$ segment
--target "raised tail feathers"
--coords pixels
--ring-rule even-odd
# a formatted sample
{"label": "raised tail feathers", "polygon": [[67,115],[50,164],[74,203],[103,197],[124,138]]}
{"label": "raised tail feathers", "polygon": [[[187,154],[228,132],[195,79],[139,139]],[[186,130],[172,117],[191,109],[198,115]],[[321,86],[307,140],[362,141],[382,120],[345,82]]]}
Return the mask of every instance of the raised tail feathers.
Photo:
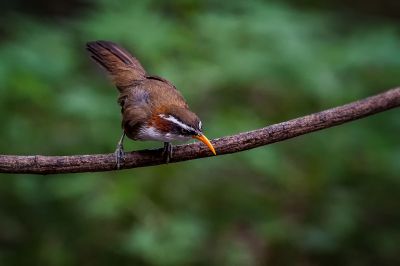
{"label": "raised tail feathers", "polygon": [[94,41],[86,43],[86,48],[89,52],[92,59],[107,71],[110,75],[113,81],[119,90],[120,90],[133,84],[135,81],[145,79],[146,73],[144,69],[141,65],[139,61],[128,52],[124,49],[116,44],[108,41]]}

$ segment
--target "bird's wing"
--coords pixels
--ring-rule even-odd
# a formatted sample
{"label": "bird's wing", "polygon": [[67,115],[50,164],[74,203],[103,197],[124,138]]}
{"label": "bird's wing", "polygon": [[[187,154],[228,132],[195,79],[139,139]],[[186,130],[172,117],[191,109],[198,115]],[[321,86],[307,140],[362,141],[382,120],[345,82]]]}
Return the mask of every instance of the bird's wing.
{"label": "bird's wing", "polygon": [[150,93],[150,99],[152,104],[155,108],[155,112],[160,112],[165,107],[172,106],[176,106],[184,108],[189,108],[185,100],[181,94],[172,83],[162,78],[151,76],[153,77],[147,77],[147,79],[143,81],[143,85]]}
{"label": "bird's wing", "polygon": [[95,41],[87,43],[86,47],[90,54],[93,59],[109,73],[113,81],[117,87],[121,92],[128,87],[132,86],[136,81],[145,79],[146,73],[144,69],[141,65],[139,61],[128,52],[124,49],[116,44],[108,41]]}
{"label": "bird's wing", "polygon": [[174,89],[176,89],[176,88],[171,82],[166,79],[159,76],[153,75],[149,75],[151,76],[146,76],[146,79],[150,80],[154,80],[159,81],[163,83],[165,83],[165,85]]}

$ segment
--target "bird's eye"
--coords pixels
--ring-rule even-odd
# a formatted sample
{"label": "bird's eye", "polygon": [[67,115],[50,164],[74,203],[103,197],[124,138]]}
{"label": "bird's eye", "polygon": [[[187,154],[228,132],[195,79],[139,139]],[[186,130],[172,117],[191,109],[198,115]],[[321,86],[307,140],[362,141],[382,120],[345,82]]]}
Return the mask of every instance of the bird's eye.
{"label": "bird's eye", "polygon": [[180,131],[182,135],[189,135],[190,133],[191,132],[183,128],[181,128]]}

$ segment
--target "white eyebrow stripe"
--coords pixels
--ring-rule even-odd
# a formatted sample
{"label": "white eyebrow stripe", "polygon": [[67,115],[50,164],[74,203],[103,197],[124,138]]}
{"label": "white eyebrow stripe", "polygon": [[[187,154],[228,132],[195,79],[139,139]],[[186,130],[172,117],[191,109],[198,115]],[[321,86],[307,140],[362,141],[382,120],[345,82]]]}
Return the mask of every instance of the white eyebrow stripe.
{"label": "white eyebrow stripe", "polygon": [[172,122],[177,125],[184,129],[191,131],[196,131],[195,129],[183,123],[177,119],[173,116],[171,115],[167,115],[169,116],[162,114],[160,114],[159,117],[160,117],[171,122]]}

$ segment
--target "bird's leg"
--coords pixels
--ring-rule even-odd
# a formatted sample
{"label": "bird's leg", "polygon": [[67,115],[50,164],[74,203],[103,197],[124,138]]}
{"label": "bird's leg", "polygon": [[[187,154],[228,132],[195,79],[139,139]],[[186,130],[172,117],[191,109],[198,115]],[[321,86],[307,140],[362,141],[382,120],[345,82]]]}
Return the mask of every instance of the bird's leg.
{"label": "bird's leg", "polygon": [[121,166],[121,163],[123,163],[125,155],[123,147],[123,142],[125,135],[125,131],[123,131],[123,133],[118,143],[115,151],[116,165],[117,169],[119,170]]}
{"label": "bird's leg", "polygon": [[173,148],[171,143],[169,142],[164,142],[164,144],[163,157],[164,157],[167,164],[168,164],[170,160],[172,157]]}

